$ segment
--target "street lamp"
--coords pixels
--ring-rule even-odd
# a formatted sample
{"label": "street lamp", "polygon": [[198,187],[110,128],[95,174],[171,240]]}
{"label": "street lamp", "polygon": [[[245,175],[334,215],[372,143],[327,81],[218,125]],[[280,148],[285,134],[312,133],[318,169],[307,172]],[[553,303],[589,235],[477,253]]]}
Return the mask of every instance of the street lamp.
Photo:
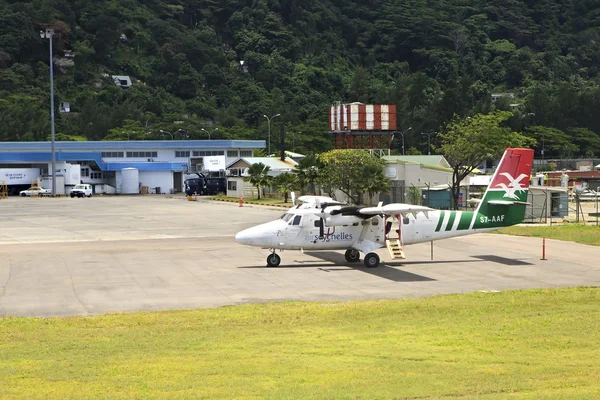
{"label": "street lamp", "polygon": [[542,163],[544,162],[544,155],[545,139],[545,133],[543,132],[541,132],[542,138],[542,147],[541,151]]}
{"label": "street lamp", "polygon": [[213,133],[219,130],[219,128],[216,128],[209,132],[209,131],[204,128],[202,128],[200,129],[208,134],[209,140],[211,140],[211,133]]}
{"label": "street lamp", "polygon": [[277,114],[269,118],[267,115],[263,115],[268,121],[268,155],[269,157],[271,153],[270,150],[271,132],[271,121],[272,119],[277,117],[281,115],[279,114]]}
{"label": "street lamp", "polygon": [[55,150],[55,126],[54,103],[54,96],[53,73],[53,43],[54,29],[47,29],[40,31],[40,37],[49,39],[50,75],[50,97],[51,119],[51,142],[52,164],[52,186],[51,193],[53,197],[56,195],[56,170],[55,165],[56,161]]}
{"label": "street lamp", "polygon": [[171,132],[165,131],[161,129],[160,132],[164,134],[167,134],[171,136],[171,140],[174,140],[173,134]]}
{"label": "street lamp", "polygon": [[431,153],[431,148],[430,141],[431,135],[434,135],[438,132],[423,132],[422,135],[427,135],[428,137],[428,155],[432,154]]}
{"label": "street lamp", "polygon": [[[295,136],[294,132],[291,132],[292,136],[292,151],[295,152]],[[302,134],[302,131],[300,131],[297,133]]]}
{"label": "street lamp", "polygon": [[402,132],[400,132],[402,137],[402,154],[405,155],[405,145],[404,134],[411,130],[412,128],[413,127],[409,127],[409,128]]}
{"label": "street lamp", "polygon": [[186,139],[190,138],[189,137],[188,132],[186,130],[182,129],[179,129],[175,132],[181,134],[182,137]]}

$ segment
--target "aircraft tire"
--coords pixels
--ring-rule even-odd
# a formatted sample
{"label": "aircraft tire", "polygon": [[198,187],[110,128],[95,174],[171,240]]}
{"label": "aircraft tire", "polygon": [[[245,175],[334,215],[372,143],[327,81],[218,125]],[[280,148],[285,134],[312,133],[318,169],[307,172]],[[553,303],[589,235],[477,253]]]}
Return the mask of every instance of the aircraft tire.
{"label": "aircraft tire", "polygon": [[375,253],[369,253],[365,256],[364,261],[364,263],[366,267],[371,268],[375,268],[379,265],[380,261],[380,260],[379,256]]}
{"label": "aircraft tire", "polygon": [[345,253],[345,258],[347,262],[356,262],[360,261],[360,252],[354,249],[347,249]]}
{"label": "aircraft tire", "polygon": [[279,266],[281,261],[281,260],[280,256],[275,253],[271,253],[267,258],[267,263],[268,267],[272,267],[274,268]]}

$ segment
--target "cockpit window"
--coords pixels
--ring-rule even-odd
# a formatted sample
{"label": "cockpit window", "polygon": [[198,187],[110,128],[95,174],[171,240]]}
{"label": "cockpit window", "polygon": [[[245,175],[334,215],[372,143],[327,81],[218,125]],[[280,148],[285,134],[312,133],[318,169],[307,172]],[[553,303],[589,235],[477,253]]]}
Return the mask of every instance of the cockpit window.
{"label": "cockpit window", "polygon": [[288,213],[286,213],[282,215],[280,219],[286,222],[290,221],[292,219],[293,215],[294,214]]}
{"label": "cockpit window", "polygon": [[301,215],[295,215],[292,222],[291,221],[290,225],[300,225],[301,217]]}

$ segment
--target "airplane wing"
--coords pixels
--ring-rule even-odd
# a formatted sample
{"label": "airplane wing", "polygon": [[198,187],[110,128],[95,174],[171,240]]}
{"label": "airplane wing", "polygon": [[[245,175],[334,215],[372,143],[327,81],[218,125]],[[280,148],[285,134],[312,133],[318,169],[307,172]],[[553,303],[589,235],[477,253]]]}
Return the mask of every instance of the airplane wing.
{"label": "airplane wing", "polygon": [[427,216],[430,211],[435,211],[435,209],[423,206],[417,205],[406,204],[398,203],[394,203],[382,206],[370,207],[362,208],[358,210],[359,213],[365,215],[383,215],[381,214],[389,215],[404,214],[402,215],[411,214],[415,215],[422,212]]}
{"label": "airplane wing", "polygon": [[311,203],[315,204],[326,203],[340,204],[344,204],[344,203],[337,201],[330,197],[324,196],[308,195],[304,195],[297,198],[297,200],[305,203]]}

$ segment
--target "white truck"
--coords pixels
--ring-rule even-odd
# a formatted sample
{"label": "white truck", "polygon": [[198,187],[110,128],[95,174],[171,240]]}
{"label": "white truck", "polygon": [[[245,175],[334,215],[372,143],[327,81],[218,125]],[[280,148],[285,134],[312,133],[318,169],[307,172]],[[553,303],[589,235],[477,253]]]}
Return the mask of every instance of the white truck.
{"label": "white truck", "polygon": [[92,186],[89,184],[76,184],[72,190],[71,189],[70,196],[71,198],[78,197],[82,198],[83,197],[92,197]]}

